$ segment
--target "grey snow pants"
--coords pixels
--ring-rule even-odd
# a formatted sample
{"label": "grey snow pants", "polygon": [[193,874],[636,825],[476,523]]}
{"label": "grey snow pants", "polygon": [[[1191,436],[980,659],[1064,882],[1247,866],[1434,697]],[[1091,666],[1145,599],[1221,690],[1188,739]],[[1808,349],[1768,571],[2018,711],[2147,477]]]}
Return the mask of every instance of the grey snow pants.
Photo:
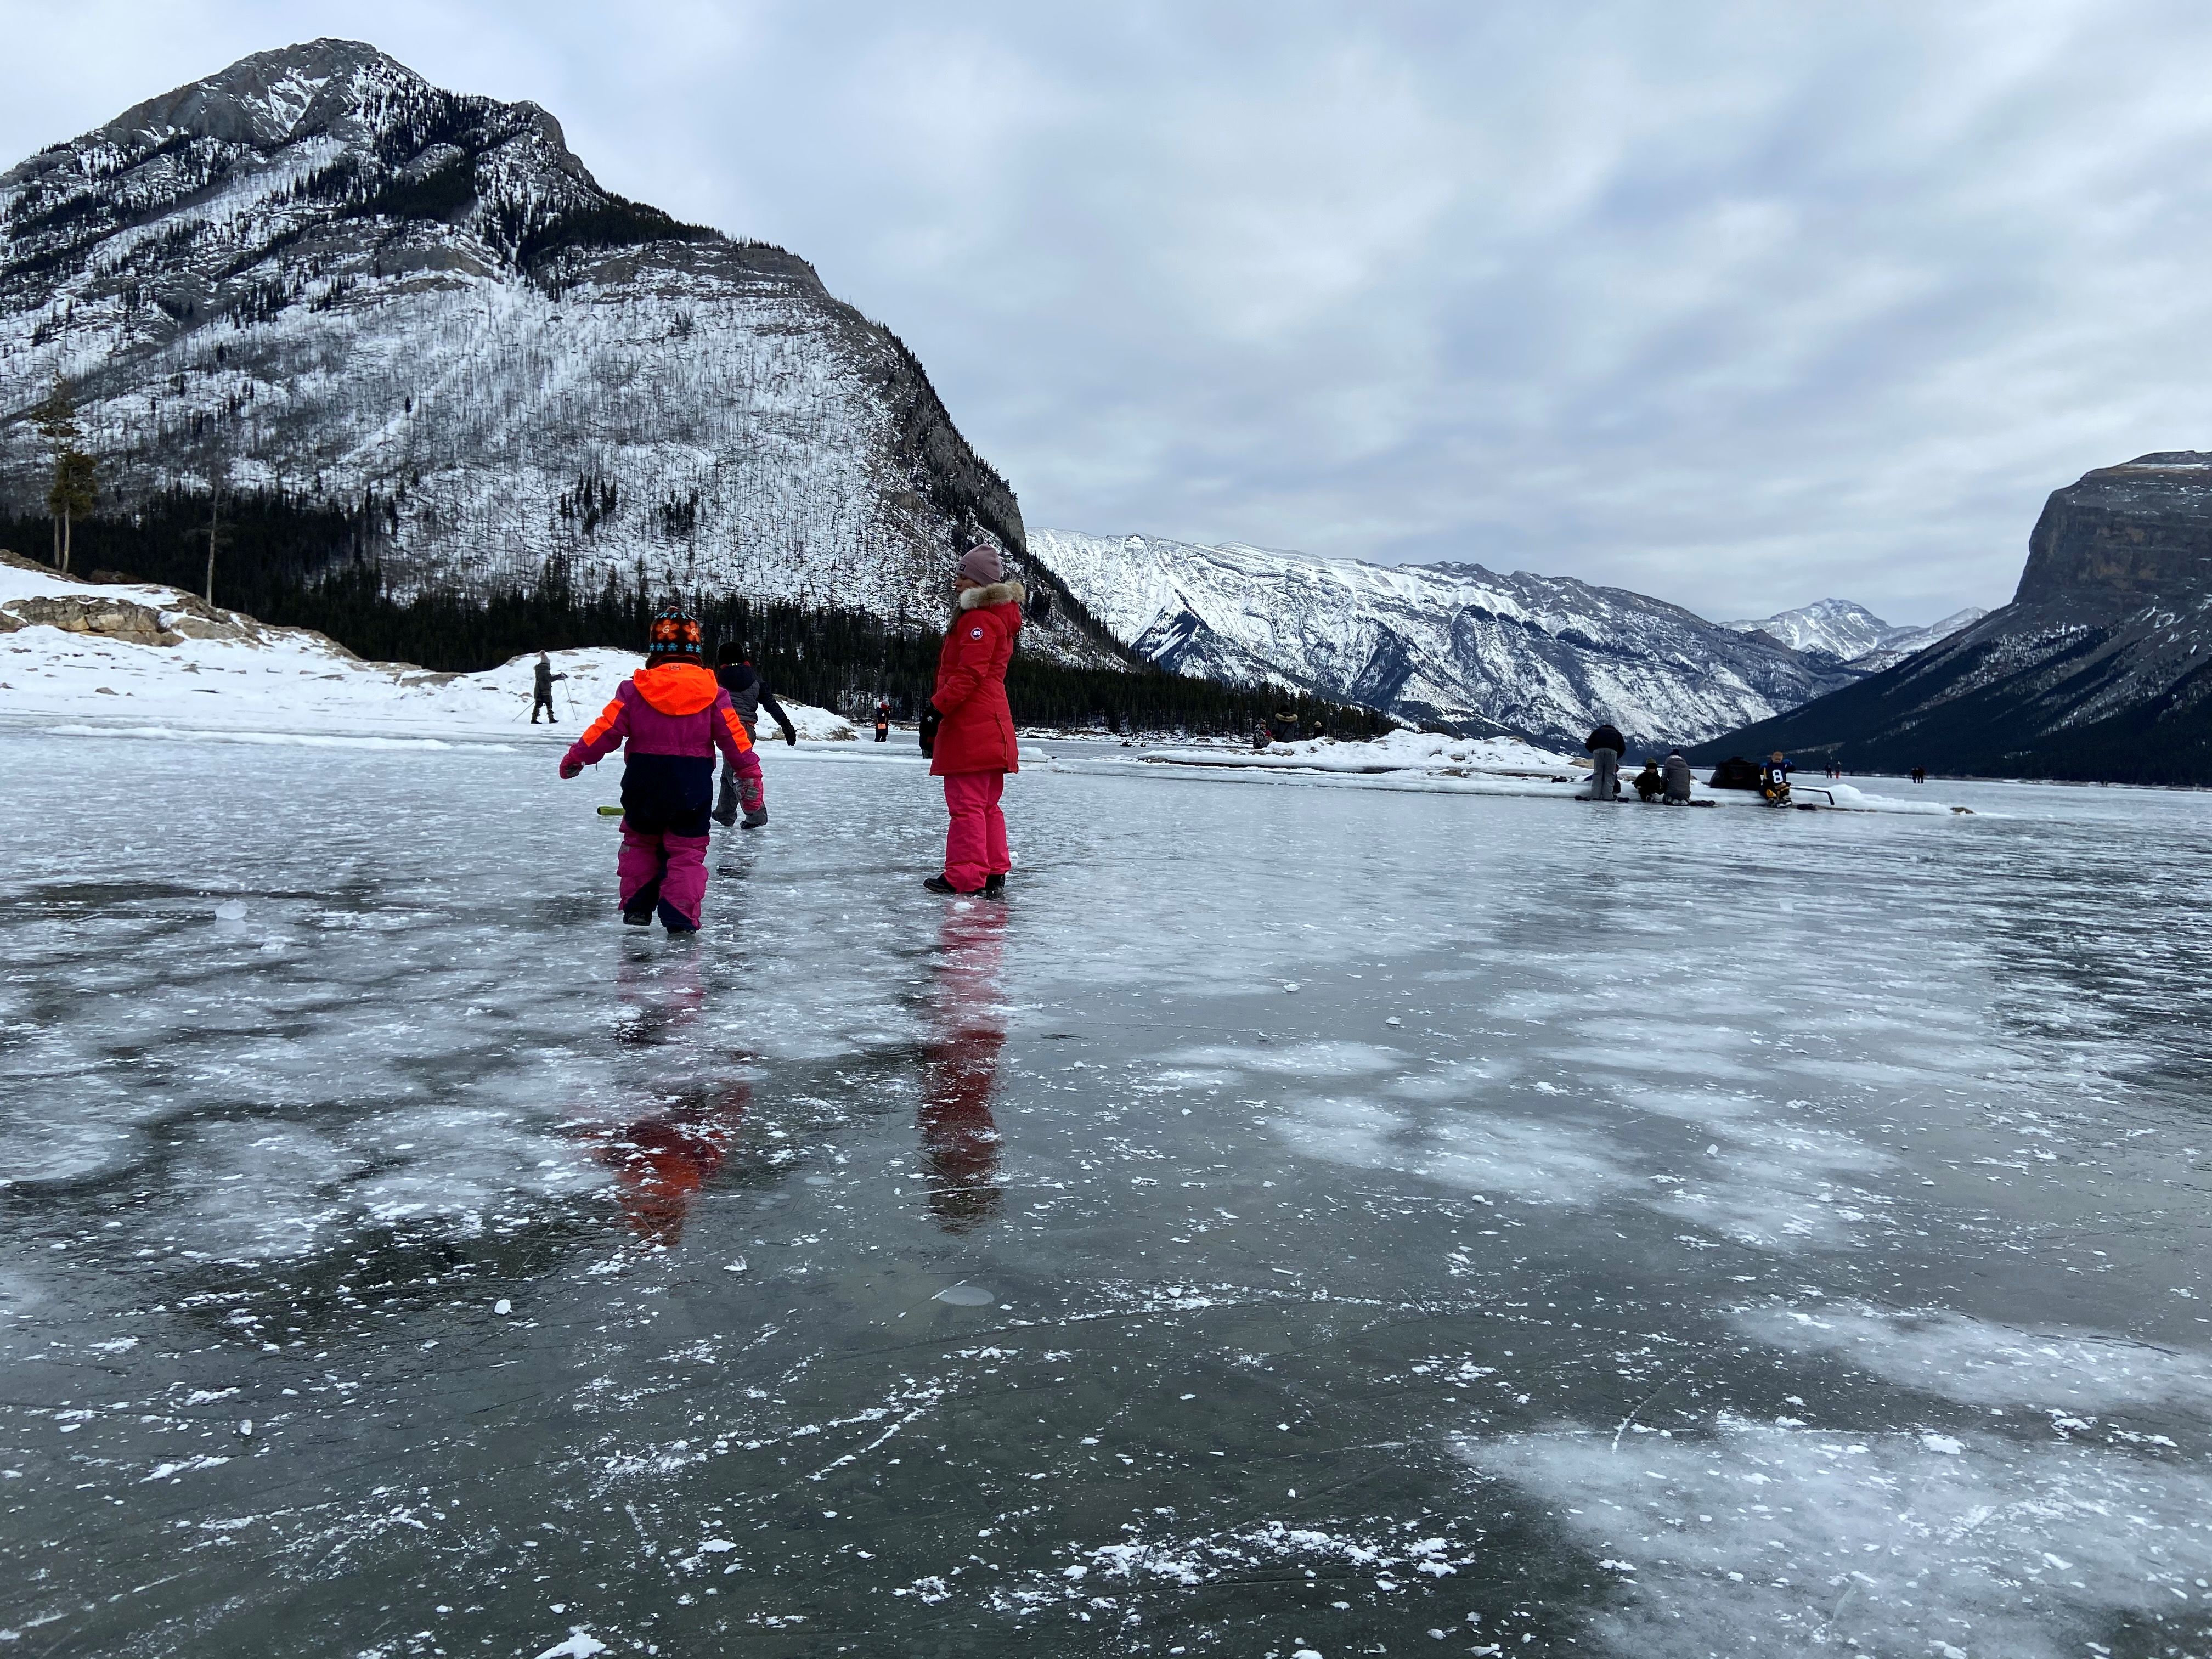
{"label": "grey snow pants", "polygon": [[1613,749],[1601,747],[1593,751],[1593,769],[1591,777],[1590,799],[1609,802],[1616,799],[1618,788],[1617,773],[1620,753]]}

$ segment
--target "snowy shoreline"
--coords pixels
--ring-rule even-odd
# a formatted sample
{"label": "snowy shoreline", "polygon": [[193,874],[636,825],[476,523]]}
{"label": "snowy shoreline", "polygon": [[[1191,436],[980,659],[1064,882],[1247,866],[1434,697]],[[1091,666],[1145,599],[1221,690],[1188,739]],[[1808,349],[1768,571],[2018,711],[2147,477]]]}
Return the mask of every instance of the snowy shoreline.
{"label": "snowy shoreline", "polygon": [[[133,737],[194,742],[436,750],[467,745],[560,744],[571,740],[641,663],[639,653],[602,647],[553,652],[556,722],[531,724],[534,657],[524,654],[493,670],[463,675],[362,659],[313,630],[271,627],[165,586],[88,584],[13,559],[0,564],[0,728],[25,726],[72,738]],[[1374,740],[1280,742],[1259,751],[1242,744],[1183,741],[1128,749],[1115,742],[1024,733],[1024,762],[1047,769],[1385,790],[1571,799],[1585,788],[1587,761],[1510,738],[1462,738],[1401,730]],[[867,741],[853,724],[826,710],[787,702],[801,744],[784,750],[770,722],[763,722],[766,747],[794,757],[866,758],[873,763],[924,764],[905,728],[888,747]],[[1966,811],[1944,802],[1872,795],[1845,783],[1800,783],[1797,805],[1819,809],[1942,816]],[[1749,792],[1711,790],[1699,781],[1692,798],[1701,805],[1761,806]],[[1098,749],[1097,755],[1046,751],[1045,742]]]}
{"label": "snowy shoreline", "polygon": [[[530,722],[535,655],[521,655],[495,669],[471,674],[441,673],[410,665],[364,661],[315,631],[269,626],[165,586],[88,584],[17,562],[0,562],[0,719],[67,736],[152,736],[212,741],[422,747],[573,739],[643,661],[638,652],[594,647],[552,653],[557,722],[532,727]],[[825,710],[786,702],[802,743],[851,744],[860,735],[852,724]]]}

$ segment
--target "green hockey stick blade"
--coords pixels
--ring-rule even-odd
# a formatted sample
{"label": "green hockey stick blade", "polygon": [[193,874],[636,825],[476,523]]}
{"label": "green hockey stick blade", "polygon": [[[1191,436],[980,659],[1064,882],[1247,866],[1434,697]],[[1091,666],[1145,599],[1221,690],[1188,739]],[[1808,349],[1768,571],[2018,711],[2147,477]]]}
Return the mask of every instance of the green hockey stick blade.
{"label": "green hockey stick blade", "polygon": [[619,805],[601,805],[596,809],[599,815],[602,817],[620,817],[625,809]]}

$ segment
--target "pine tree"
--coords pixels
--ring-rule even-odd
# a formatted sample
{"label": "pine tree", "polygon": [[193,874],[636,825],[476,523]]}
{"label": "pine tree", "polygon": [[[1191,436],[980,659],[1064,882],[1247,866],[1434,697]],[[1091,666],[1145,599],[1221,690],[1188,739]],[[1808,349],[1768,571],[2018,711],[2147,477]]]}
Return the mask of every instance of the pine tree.
{"label": "pine tree", "polygon": [[59,539],[58,568],[65,574],[70,568],[72,526],[76,520],[88,516],[98,501],[96,462],[91,455],[69,448],[58,456],[53,480],[47,500],[57,523]]}
{"label": "pine tree", "polygon": [[96,462],[78,447],[82,436],[70,383],[58,372],[47,397],[32,410],[32,418],[52,455],[52,471],[48,499],[53,521],[53,559],[56,568],[65,572],[69,569],[70,527],[74,520],[89,514],[96,501]]}

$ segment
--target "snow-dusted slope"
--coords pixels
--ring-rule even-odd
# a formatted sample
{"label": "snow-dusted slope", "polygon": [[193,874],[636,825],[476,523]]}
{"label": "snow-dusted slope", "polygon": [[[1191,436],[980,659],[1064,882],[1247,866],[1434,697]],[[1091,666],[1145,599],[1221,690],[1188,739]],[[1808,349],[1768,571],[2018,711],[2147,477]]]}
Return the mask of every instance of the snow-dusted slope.
{"label": "snow-dusted slope", "polygon": [[1975,623],[1988,612],[1971,606],[1924,628],[1892,625],[1857,603],[1831,598],[1764,619],[1732,621],[1720,625],[1741,633],[1761,632],[1802,653],[1820,655],[1869,672],[1885,667]]}
{"label": "snow-dusted slope", "polygon": [[1821,654],[1846,662],[1882,645],[1896,629],[1859,604],[1845,600],[1826,598],[1802,607],[1763,619],[1726,622],[1721,625],[1741,633],[1762,632],[1798,651]]}
{"label": "snow-dusted slope", "polygon": [[1867,672],[1879,672],[1974,625],[1990,613],[1984,607],[1967,607],[1924,628],[1894,630],[1893,636],[1881,647],[1850,660],[1848,666]]}
{"label": "snow-dusted slope", "polygon": [[[100,730],[159,728],[256,741],[443,742],[459,738],[574,738],[642,661],[637,652],[598,649],[553,653],[560,720],[532,729],[528,723],[535,658],[520,657],[496,670],[468,675],[431,672],[408,665],[365,662],[312,630],[267,627],[240,613],[206,606],[193,596],[159,586],[90,585],[0,561],[0,717],[34,719],[47,726],[82,720]],[[851,742],[859,735],[850,723],[825,710],[786,703],[802,742]]]}
{"label": "snow-dusted slope", "polygon": [[1770,639],[1729,631],[1679,607],[1622,590],[1520,573],[1501,575],[1474,564],[1388,567],[1229,544],[1211,547],[1139,537],[1116,538],[1042,529],[1030,532],[1030,549],[1119,639],[1165,667],[1241,683],[1275,680],[1474,732],[1501,728],[1576,744],[1599,720],[1610,720],[1637,741],[1691,741],[1796,705],[1839,683],[1842,676]]}
{"label": "snow-dusted slope", "polygon": [[[801,258],[690,226],[600,189],[543,109],[442,92],[370,46],[326,40],[254,56],[0,174],[0,420],[22,413],[60,373],[73,380],[110,506],[173,486],[276,489],[352,509],[387,570],[481,586],[532,577],[557,556],[580,586],[642,574],[657,587],[743,593],[933,621],[941,614],[945,567],[980,532],[1018,551],[1024,530],[1012,491],[961,440],[912,355],[889,332],[831,297]],[[26,511],[44,511],[43,457],[28,422],[0,422],[0,489]],[[1113,657],[1065,616],[1031,636],[1051,654]]]}

